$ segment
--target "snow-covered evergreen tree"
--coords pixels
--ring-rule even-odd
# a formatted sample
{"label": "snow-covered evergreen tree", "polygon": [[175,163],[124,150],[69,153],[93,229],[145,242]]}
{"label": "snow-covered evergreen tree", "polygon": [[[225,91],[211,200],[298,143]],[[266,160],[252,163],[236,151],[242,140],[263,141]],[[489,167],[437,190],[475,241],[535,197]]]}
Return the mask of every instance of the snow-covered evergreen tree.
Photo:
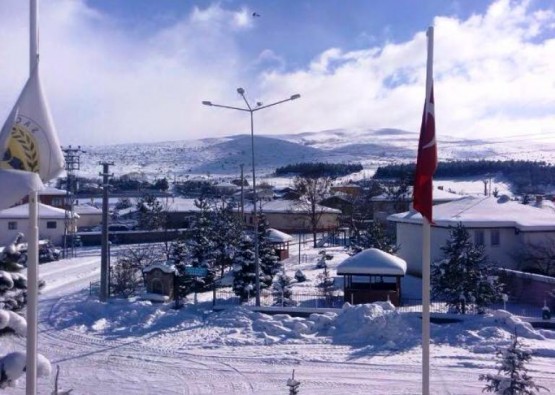
{"label": "snow-covered evergreen tree", "polygon": [[228,202],[224,201],[221,206],[216,208],[215,218],[213,224],[213,253],[215,269],[219,270],[221,278],[223,277],[226,269],[231,267],[239,242],[242,236],[242,227],[238,217],[234,211],[234,206]]}
{"label": "snow-covered evergreen tree", "polygon": [[267,236],[269,227],[269,224],[265,216],[261,215],[258,221],[259,253],[260,268],[263,275],[260,281],[269,286],[270,286],[275,275],[281,271],[282,265],[278,258],[272,245],[269,241]]}
{"label": "snow-covered evergreen tree", "polygon": [[147,194],[138,199],[136,206],[138,215],[138,226],[140,229],[151,230],[156,230],[165,227],[167,223],[167,210],[155,196]]}
{"label": "snow-covered evergreen tree", "polygon": [[213,225],[214,217],[213,212],[208,202],[205,198],[201,197],[195,201],[195,205],[200,209],[200,211],[192,226],[193,230],[188,241],[190,256],[190,264],[195,267],[213,267],[213,250],[214,246]]}
{"label": "snow-covered evergreen tree", "polygon": [[477,246],[472,243],[469,234],[464,225],[460,224],[450,230],[450,238],[442,249],[445,258],[432,264],[431,272],[432,295],[444,301],[459,313],[465,313],[467,304],[475,305],[479,312],[483,311],[485,307],[501,299],[503,288],[494,274],[494,268],[485,255],[483,246]]}
{"label": "snow-covered evergreen tree", "polygon": [[[244,235],[239,243],[238,250],[234,256],[233,261],[234,278],[233,283],[233,290],[235,294],[241,298],[241,301],[245,301],[256,295],[256,282],[255,259],[255,250],[254,243],[251,237]],[[261,280],[260,285],[261,289],[267,286]]]}
{"label": "snow-covered evergreen tree", "polygon": [[24,267],[18,262],[21,255],[18,251],[17,245],[21,242],[23,235],[21,234],[12,243],[5,247],[0,256],[0,333],[6,330],[11,330],[24,335],[25,333],[25,319],[14,312],[21,310],[26,305],[27,285],[27,279],[21,272]]}
{"label": "snow-covered evergreen tree", "polygon": [[176,264],[186,261],[189,254],[188,246],[186,241],[183,237],[179,237],[171,242],[169,248],[169,253],[168,259]]}
{"label": "snow-covered evergreen tree", "polygon": [[393,255],[398,249],[394,237],[386,232],[385,228],[379,222],[372,222],[365,231],[360,233],[359,237],[355,240],[351,246],[354,255],[355,254],[369,248],[376,248]]}
{"label": "snow-covered evergreen tree", "polygon": [[[21,256],[18,250],[18,244],[23,240],[23,235],[19,233],[15,240],[10,245],[6,246],[0,255],[0,334],[8,332],[14,332],[21,336],[25,336],[27,325],[25,318],[24,318],[16,312],[20,310],[26,305],[27,299],[27,278],[21,273],[23,266],[18,263]],[[15,386],[19,377],[25,373],[26,353],[17,351],[4,355],[0,355],[0,389]],[[46,376],[50,374],[50,362],[43,355],[37,354],[37,376]]]}
{"label": "snow-covered evergreen tree", "polygon": [[530,361],[532,356],[530,351],[524,348],[524,344],[520,340],[515,332],[510,346],[504,350],[498,350],[496,354],[499,359],[498,364],[498,370],[497,374],[482,374],[479,378],[483,381],[488,381],[483,390],[485,392],[494,392],[501,395],[532,395],[546,388],[536,384],[528,374],[525,364]]}
{"label": "snow-covered evergreen tree", "polygon": [[291,299],[292,293],[291,287],[292,279],[283,272],[280,272],[274,277],[272,285],[272,292],[274,300],[274,305],[279,306],[292,306],[297,305],[295,301]]}

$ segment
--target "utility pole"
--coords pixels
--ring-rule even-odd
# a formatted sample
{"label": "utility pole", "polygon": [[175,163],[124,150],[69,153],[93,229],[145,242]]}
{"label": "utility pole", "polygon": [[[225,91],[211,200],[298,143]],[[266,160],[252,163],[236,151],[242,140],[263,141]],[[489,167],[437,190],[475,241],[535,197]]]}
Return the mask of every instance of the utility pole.
{"label": "utility pole", "polygon": [[241,174],[241,202],[240,200],[241,206],[241,220],[244,221],[245,221],[244,212],[244,171],[243,173],[244,164],[240,164]]}
{"label": "utility pole", "polygon": [[[63,254],[64,258],[75,256],[75,228],[74,209],[75,197],[77,186],[75,171],[80,170],[80,155],[87,152],[82,150],[80,146],[74,147],[70,145],[66,147],[62,147],[63,155],[64,153],[66,176],[66,199],[64,203],[65,217],[64,227]],[[70,233],[72,235],[70,247],[68,245],[68,237]],[[68,254],[68,246],[71,250],[71,254]],[[67,205],[69,205],[69,211],[68,209]]]}
{"label": "utility pole", "polygon": [[113,177],[113,174],[109,173],[109,167],[115,164],[112,162],[99,162],[99,164],[103,166],[103,171],[99,175],[103,177],[102,190],[103,188],[102,213],[102,225],[101,248],[101,265],[100,288],[100,301],[105,302],[109,296],[109,244],[108,221],[108,204],[109,178]]}

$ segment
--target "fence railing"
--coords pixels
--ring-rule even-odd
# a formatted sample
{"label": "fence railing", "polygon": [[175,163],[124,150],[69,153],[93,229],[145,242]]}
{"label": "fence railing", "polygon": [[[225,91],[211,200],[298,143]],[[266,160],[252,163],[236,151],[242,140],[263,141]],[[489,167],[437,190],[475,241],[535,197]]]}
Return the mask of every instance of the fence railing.
{"label": "fence railing", "polygon": [[[326,295],[318,293],[293,293],[289,298],[296,307],[317,308],[340,308],[343,304],[343,295],[334,294]],[[215,296],[214,305],[239,305],[254,306],[256,297],[253,295],[244,302],[232,291],[228,289],[216,289]],[[282,298],[279,294],[268,291],[262,291],[260,297],[260,306],[280,306],[285,304],[279,302]]]}
{"label": "fence railing", "polygon": [[[336,291],[332,294],[296,292],[292,294],[289,299],[293,301],[295,306],[309,308],[341,308],[344,303],[344,298],[342,293]],[[255,295],[251,296],[248,300],[242,302],[240,298],[230,289],[217,289],[215,293],[214,305],[223,306],[237,306],[241,305],[250,306],[255,306]],[[486,309],[485,312],[497,309],[504,309],[516,315],[527,317],[540,318],[542,315],[541,307],[533,306],[527,306],[510,303],[504,304],[495,304]],[[414,312],[418,313],[422,312],[422,301],[419,299],[408,299],[404,298],[396,310],[400,312]],[[267,290],[261,292],[260,302],[261,306],[280,306],[280,296]],[[430,313],[460,313],[443,301],[430,301]],[[465,305],[465,314],[469,315],[478,314],[485,311],[478,310],[475,305],[469,303]]]}

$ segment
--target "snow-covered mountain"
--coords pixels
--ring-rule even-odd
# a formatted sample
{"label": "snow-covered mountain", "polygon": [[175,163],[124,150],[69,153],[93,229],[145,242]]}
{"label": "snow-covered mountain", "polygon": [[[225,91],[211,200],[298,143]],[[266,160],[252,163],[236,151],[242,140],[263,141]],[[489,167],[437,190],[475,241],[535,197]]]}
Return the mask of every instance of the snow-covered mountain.
{"label": "snow-covered mountain", "polygon": [[[234,135],[227,137],[153,143],[132,143],[120,145],[86,147],[82,160],[81,175],[95,177],[99,170],[98,161],[114,161],[113,172],[117,175],[138,172],[149,178],[165,176],[171,179],[206,174],[236,177],[240,171],[240,165],[244,163],[247,174],[251,167],[251,135]],[[265,136],[255,135],[254,139],[256,171],[261,175],[271,174],[277,167],[293,163],[319,161],[338,163],[360,162],[370,174],[379,166],[388,163],[414,161],[419,134],[395,129],[363,130],[358,131],[337,129],[296,134]],[[554,161],[555,140],[524,141],[510,138],[504,140],[466,139],[439,136],[438,143],[440,160],[478,159],[520,159]]]}

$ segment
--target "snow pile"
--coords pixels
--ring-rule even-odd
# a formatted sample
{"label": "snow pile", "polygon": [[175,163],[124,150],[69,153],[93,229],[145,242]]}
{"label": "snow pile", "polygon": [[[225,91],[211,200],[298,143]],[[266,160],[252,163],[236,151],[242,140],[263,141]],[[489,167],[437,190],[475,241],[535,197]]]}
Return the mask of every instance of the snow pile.
{"label": "snow pile", "polygon": [[16,313],[8,310],[0,310],[0,331],[6,328],[9,328],[15,331],[19,335],[23,336],[26,334],[26,330],[27,326],[26,321],[23,317]]}
{"label": "snow pile", "polygon": [[80,332],[91,332],[110,337],[136,336],[151,333],[170,328],[175,328],[181,325],[196,325],[196,316],[190,317],[186,310],[175,310],[172,303],[166,304],[154,303],[136,298],[124,299],[112,299],[108,302],[101,302],[95,298],[86,298],[78,295],[58,303],[52,310],[49,317],[49,324],[59,329],[71,327],[75,328]]}
{"label": "snow pile", "polygon": [[[399,313],[391,303],[387,302],[359,305],[345,304],[339,312],[314,313],[307,317],[294,317],[287,314],[271,315],[253,311],[245,307],[235,307],[222,311],[212,313],[210,303],[189,304],[179,310],[173,309],[173,303],[159,304],[137,299],[114,299],[106,304],[80,294],[61,301],[50,312],[49,323],[57,329],[66,329],[112,339],[143,336],[142,341],[157,347],[177,349],[199,344],[205,347],[283,344],[324,344],[328,343],[361,347],[367,352],[402,351],[417,347],[421,341],[421,321],[419,313]],[[492,353],[499,347],[508,345],[515,330],[519,337],[536,340],[545,340],[547,331],[535,330],[530,324],[503,310],[499,310],[487,315],[456,316],[462,321],[448,324],[431,324],[431,335],[433,344],[446,344],[466,348],[475,353]],[[536,349],[535,353],[548,356],[549,352]]]}
{"label": "snow pile", "polygon": [[389,302],[378,302],[373,304],[355,305],[345,304],[341,313],[337,316],[328,332],[333,338],[334,343],[345,344],[364,344],[393,350],[417,345],[421,335],[418,327],[419,323],[413,315],[402,314],[396,311],[394,306]]}
{"label": "snow pile", "polygon": [[[22,352],[11,352],[0,359],[0,388],[13,387],[17,386],[17,380],[25,373],[26,367],[26,354]],[[50,375],[51,371],[51,365],[47,358],[40,354],[37,354],[37,377],[46,377]]]}
{"label": "snow pile", "polygon": [[[458,316],[463,320],[459,323],[440,325],[434,325],[432,328],[432,340],[436,343],[446,343],[457,346],[461,346],[469,349],[475,353],[494,353],[499,346],[505,347],[509,345],[513,336],[516,332],[518,336],[525,339],[540,340],[545,340],[546,336],[543,334],[551,331],[535,330],[530,323],[526,322],[506,311],[502,310],[496,310],[489,314],[479,315]],[[545,354],[538,349],[534,351],[534,354]]]}

